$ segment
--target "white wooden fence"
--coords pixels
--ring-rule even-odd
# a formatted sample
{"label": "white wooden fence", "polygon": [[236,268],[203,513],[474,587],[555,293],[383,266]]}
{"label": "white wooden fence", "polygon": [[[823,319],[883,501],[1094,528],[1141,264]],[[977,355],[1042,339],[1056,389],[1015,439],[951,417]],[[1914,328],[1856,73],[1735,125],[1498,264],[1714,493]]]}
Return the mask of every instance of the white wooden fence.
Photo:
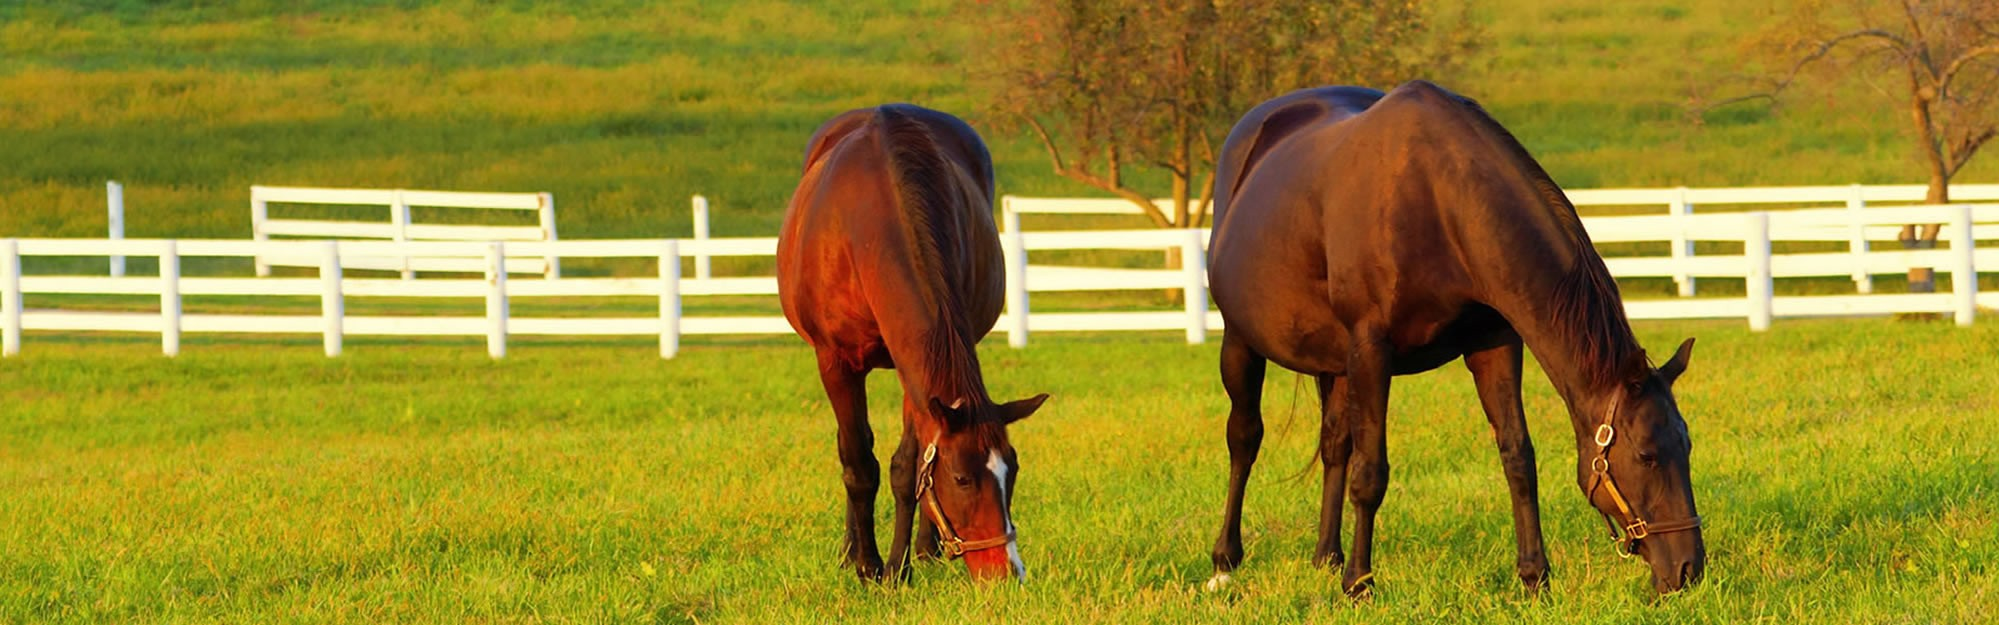
{"label": "white wooden fence", "polygon": [[[507,193],[255,186],[251,187],[252,239],[262,241],[275,236],[311,238],[354,238],[396,241],[480,241],[533,242],[557,240],[553,199],[550,193]],[[511,226],[412,222],[411,206],[535,211],[538,218],[538,226]],[[477,272],[487,269],[477,258],[431,258],[416,256],[354,256],[343,258],[344,268],[400,271],[404,279],[411,279],[416,271]],[[269,204],[290,204],[386,206],[386,221],[355,221],[271,218]],[[560,277],[559,259],[553,255],[540,258],[514,257],[506,259],[508,273],[537,273],[551,279]],[[321,263],[317,255],[276,254],[258,254],[254,259],[257,276],[268,276],[270,266],[318,267]],[[122,207],[122,196],[112,189],[114,220]]]}
{"label": "white wooden fence", "polygon": [[[1737,207],[1783,205],[1794,207],[1840,206],[1855,212],[1891,205],[1907,205],[1926,201],[1928,187],[1921,185],[1853,185],[1841,186],[1797,186],[1783,187],[1586,189],[1564,190],[1573,205],[1580,207],[1632,207],[1663,208],[1666,215],[1676,217],[1693,215],[1697,206],[1726,206]],[[1002,219],[1008,230],[1019,229],[1021,214],[1078,215],[1143,215],[1143,210],[1126,200],[1114,198],[1047,198],[1004,196],[1002,200]],[[1830,240],[1848,242],[1850,251],[1864,252],[1871,241],[1892,240],[1899,224],[1894,227],[1869,227],[1848,231],[1849,236]],[[1999,202],[1999,184],[1951,185],[1951,197],[1958,202]],[[1695,256],[1694,239],[1683,235],[1667,240],[1673,259],[1683,259]],[[1695,296],[1697,276],[1686,273],[1672,274],[1681,297]],[[1859,293],[1872,292],[1871,276],[1856,272],[1851,276]],[[1153,204],[1168,214],[1172,213],[1171,199],[1156,199]]]}
{"label": "white wooden fence", "polygon": [[[786,334],[792,330],[781,316],[683,316],[683,299],[708,295],[772,295],[777,291],[774,277],[682,278],[682,256],[773,256],[775,238],[742,239],[473,242],[0,239],[0,355],[19,353],[23,331],[118,331],[159,333],[165,354],[177,354],[182,333],[306,333],[323,335],[327,354],[338,355],[346,335],[485,336],[491,356],[502,357],[512,335],[599,335],[658,336],[662,357],[673,357],[684,334]],[[1999,240],[1999,205],[1949,206],[1587,218],[1585,222],[1596,242],[1702,240],[1741,242],[1743,254],[1612,258],[1606,264],[1619,277],[1712,277],[1746,279],[1747,297],[1627,300],[1627,312],[1635,319],[1741,318],[1760,331],[1778,317],[1873,315],[1907,312],[1947,312],[1960,324],[1971,324],[1979,306],[1999,309],[1999,293],[1978,293],[1975,277],[1978,266],[1999,272],[1999,247],[1976,248],[1976,239]],[[1025,346],[1031,331],[1183,330],[1189,342],[1202,342],[1222,321],[1207,305],[1204,230],[1149,230],[1023,233],[1016,227],[1002,234],[1007,274],[1007,313],[998,325],[1013,346]],[[1778,296],[1776,279],[1899,273],[1911,266],[1932,266],[1951,276],[1950,293]],[[1182,310],[1031,313],[1030,292],[1153,290],[1187,289]],[[1903,223],[1946,223],[1944,250],[1872,250],[1772,255],[1773,241],[1829,241],[1894,228]],[[511,258],[634,257],[656,259],[658,272],[648,277],[511,280],[503,269]],[[1030,266],[1028,250],[1157,249],[1179,247],[1185,266],[1178,270],[1092,269]],[[602,297],[606,296],[657,298],[657,314],[644,317],[512,317],[509,302],[516,297]],[[349,258],[420,257],[477,262],[486,269],[484,279],[364,279],[343,276]],[[180,275],[181,259],[189,256],[314,258],[319,276],[295,278],[193,277]],[[159,276],[23,276],[22,257],[116,255],[159,258]],[[318,315],[185,314],[182,298],[201,295],[317,296],[322,306]],[[487,303],[485,316],[359,316],[346,314],[346,300],[355,297],[481,298]],[[98,312],[24,309],[24,294],[133,294],[159,297],[158,312]]]}

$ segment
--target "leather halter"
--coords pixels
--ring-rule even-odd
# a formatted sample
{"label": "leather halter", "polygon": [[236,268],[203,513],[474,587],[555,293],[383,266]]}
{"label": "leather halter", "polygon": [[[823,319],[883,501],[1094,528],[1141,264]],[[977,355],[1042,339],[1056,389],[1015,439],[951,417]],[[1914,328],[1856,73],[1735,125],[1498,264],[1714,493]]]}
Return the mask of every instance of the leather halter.
{"label": "leather halter", "polygon": [[1598,446],[1597,456],[1591,461],[1592,479],[1585,496],[1592,499],[1598,487],[1606,488],[1611,500],[1625,520],[1621,525],[1607,513],[1598,510],[1610,528],[1612,538],[1618,545],[1619,557],[1628,557],[1636,553],[1638,541],[1652,535],[1691,530],[1701,526],[1700,516],[1668,521],[1649,522],[1633,511],[1609,472],[1608,449],[1614,440],[1615,431],[1611,423],[1620,399],[1613,400],[1604,420],[1595,433],[1594,439]]}
{"label": "leather halter", "polygon": [[934,442],[925,446],[917,472],[917,497],[919,504],[928,512],[938,531],[941,546],[945,555],[953,559],[961,557],[966,553],[1005,546],[1015,538],[1010,525],[1006,534],[982,539],[967,541],[960,537],[944,514],[933,486],[933,478],[938,450]]}

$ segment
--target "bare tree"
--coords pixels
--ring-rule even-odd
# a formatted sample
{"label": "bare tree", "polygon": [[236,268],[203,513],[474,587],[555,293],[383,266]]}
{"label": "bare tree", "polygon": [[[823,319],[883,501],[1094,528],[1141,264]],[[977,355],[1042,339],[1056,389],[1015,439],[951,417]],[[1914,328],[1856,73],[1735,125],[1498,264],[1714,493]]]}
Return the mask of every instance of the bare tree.
{"label": "bare tree", "polygon": [[[1197,227],[1205,221],[1216,150],[1237,117],[1259,102],[1297,88],[1329,84],[1389,86],[1417,77],[1445,77],[1462,67],[1481,37],[1465,7],[1439,8],[1419,2],[1379,2],[1371,0],[1205,0],[1162,2],[1155,0],[988,0],[969,5],[960,15],[977,21],[980,33],[970,54],[972,79],[986,91],[985,121],[1003,132],[1031,133],[1045,149],[1055,173],[1132,201],[1159,227]],[[1151,201],[1162,182],[1174,200],[1169,214]]]}
{"label": "bare tree", "polygon": [[[1907,114],[1920,159],[1929,173],[1927,203],[1948,204],[1950,180],[1999,132],[1999,0],[1802,0],[1759,35],[1761,46],[1775,55],[1787,70],[1767,78],[1766,90],[1728,99],[1707,108],[1760,99],[1774,100],[1801,78],[1883,80],[1884,103]],[[1934,248],[1941,225],[1906,225],[1898,237],[1907,248]],[[1910,269],[1910,291],[1933,292],[1935,276],[1930,268]]]}

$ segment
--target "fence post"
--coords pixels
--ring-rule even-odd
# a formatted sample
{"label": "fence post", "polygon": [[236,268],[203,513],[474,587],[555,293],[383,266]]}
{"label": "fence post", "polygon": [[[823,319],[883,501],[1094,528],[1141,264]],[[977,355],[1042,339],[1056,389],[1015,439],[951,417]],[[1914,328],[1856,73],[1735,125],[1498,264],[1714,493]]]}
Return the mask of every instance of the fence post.
{"label": "fence post", "polygon": [[1669,204],[1669,213],[1672,217],[1674,230],[1671,243],[1671,254],[1676,268],[1680,268],[1674,276],[1680,298],[1695,296],[1696,288],[1695,278],[1686,271],[1687,262],[1694,254],[1694,246],[1687,234],[1687,222],[1693,211],[1693,205],[1687,200],[1688,189],[1683,186],[1677,189],[1676,199]]}
{"label": "fence post", "polygon": [[1773,315],[1774,284],[1772,266],[1769,212],[1758,211],[1748,214],[1748,232],[1744,240],[1745,253],[1748,263],[1745,279],[1748,304],[1748,322],[1752,331],[1765,331],[1770,327]]}
{"label": "fence post", "polygon": [[1025,276],[1027,270],[1028,256],[1018,214],[1008,208],[1003,213],[1006,231],[1002,241],[1005,258],[1005,272],[1007,293],[1006,308],[1010,326],[1008,330],[1008,344],[1014,348],[1022,348],[1027,345],[1029,333],[1028,329],[1029,299]]}
{"label": "fence post", "polygon": [[1974,324],[1976,312],[1977,283],[1978,279],[1975,264],[1976,243],[1972,222],[1972,207],[1960,205],[1952,216],[1951,226],[1952,278],[1954,301],[1954,316],[1956,325],[1968,327]]}
{"label": "fence post", "polygon": [[[539,201],[539,219],[545,242],[553,242],[558,241],[552,193],[546,192],[538,193]],[[545,267],[544,279],[559,279],[561,275],[559,255],[551,251],[545,258]]]}
{"label": "fence post", "polygon": [[[260,187],[252,186],[251,191],[253,241],[269,241],[268,235],[265,230],[268,217],[268,203],[262,196]],[[255,272],[256,277],[268,277],[270,273],[270,266],[261,253],[253,257]]]}
{"label": "fence post", "polygon": [[162,348],[165,355],[169,357],[177,356],[180,350],[182,319],[182,303],[180,293],[180,261],[176,240],[169,239],[164,241],[159,260],[159,273],[161,281]]}
{"label": "fence post", "polygon": [[22,337],[23,315],[23,297],[20,278],[21,268],[17,239],[0,239],[0,357],[11,357],[19,354]]}
{"label": "fence post", "polygon": [[661,359],[673,359],[677,354],[680,342],[682,307],[680,292],[681,266],[677,240],[667,239],[664,243],[658,259],[659,284],[660,344]]}
{"label": "fence post", "polygon": [[1185,310],[1188,316],[1187,339],[1188,344],[1202,344],[1207,336],[1208,295],[1206,286],[1206,264],[1203,231],[1191,228],[1183,231],[1185,237],[1181,245],[1182,271],[1185,280],[1184,293]]}
{"label": "fence post", "polygon": [[506,355],[509,309],[506,288],[507,274],[505,265],[506,259],[503,242],[494,241],[489,243],[486,255],[487,263],[487,278],[489,285],[486,304],[486,313],[489,324],[487,337],[489,356],[494,359],[502,359]]}
{"label": "fence post", "polygon": [[707,280],[712,277],[712,261],[705,244],[710,237],[709,200],[700,194],[692,197],[693,223],[693,236],[698,246],[695,256],[695,279]]}
{"label": "fence post", "polygon": [[[125,235],[123,186],[115,181],[107,181],[108,229],[108,238],[115,241],[123,239]],[[124,256],[113,254],[109,260],[109,272],[111,277],[123,277],[126,272],[126,261]]]}
{"label": "fence post", "polygon": [[1852,276],[1858,294],[1868,294],[1872,293],[1871,276],[1867,267],[1867,255],[1869,247],[1864,220],[1865,199],[1863,185],[1853,184],[1846,204],[1849,230],[1849,249],[1854,267]]}
{"label": "fence post", "polygon": [[343,272],[341,268],[338,242],[326,240],[323,244],[320,271],[322,286],[322,314],[325,326],[323,339],[325,352],[328,357],[336,357],[342,354],[344,335],[344,296],[342,290]]}
{"label": "fence post", "polygon": [[[395,230],[395,241],[406,244],[410,240],[408,234],[411,218],[409,205],[405,202],[403,191],[398,189],[392,191],[391,217]],[[401,277],[406,280],[412,279],[414,275],[410,261],[410,253],[407,245],[401,245],[400,249],[401,265]]]}

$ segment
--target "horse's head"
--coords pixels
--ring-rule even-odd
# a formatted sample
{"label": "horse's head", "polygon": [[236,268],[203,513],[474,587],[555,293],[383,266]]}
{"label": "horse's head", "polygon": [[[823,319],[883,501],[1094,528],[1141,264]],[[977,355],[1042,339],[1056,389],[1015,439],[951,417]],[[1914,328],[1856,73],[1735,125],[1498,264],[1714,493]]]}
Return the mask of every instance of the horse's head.
{"label": "horse's head", "polygon": [[1025,569],[1014,541],[1015,531],[1010,512],[1011,501],[1020,468],[1015,450],[1007,439],[1005,427],[1033,413],[1049,397],[1045,394],[1005,404],[965,405],[960,401],[948,406],[933,397],[929,409],[946,426],[922,449],[916,475],[918,504],[935,525],[946,557],[963,556],[971,576],[980,579],[1024,577]]}
{"label": "horse's head", "polygon": [[1607,518],[1622,554],[1642,556],[1652,568],[1654,589],[1663,594],[1673,592],[1699,580],[1705,566],[1705,549],[1690,479],[1689,458],[1691,443],[1685,423],[1672,392],[1672,384],[1685,371],[1693,341],[1688,338],[1669,361],[1655,370],[1646,365],[1641,374],[1625,383],[1609,403],[1602,422],[1594,430],[1593,444],[1585,445],[1580,459],[1579,480],[1592,504]]}

